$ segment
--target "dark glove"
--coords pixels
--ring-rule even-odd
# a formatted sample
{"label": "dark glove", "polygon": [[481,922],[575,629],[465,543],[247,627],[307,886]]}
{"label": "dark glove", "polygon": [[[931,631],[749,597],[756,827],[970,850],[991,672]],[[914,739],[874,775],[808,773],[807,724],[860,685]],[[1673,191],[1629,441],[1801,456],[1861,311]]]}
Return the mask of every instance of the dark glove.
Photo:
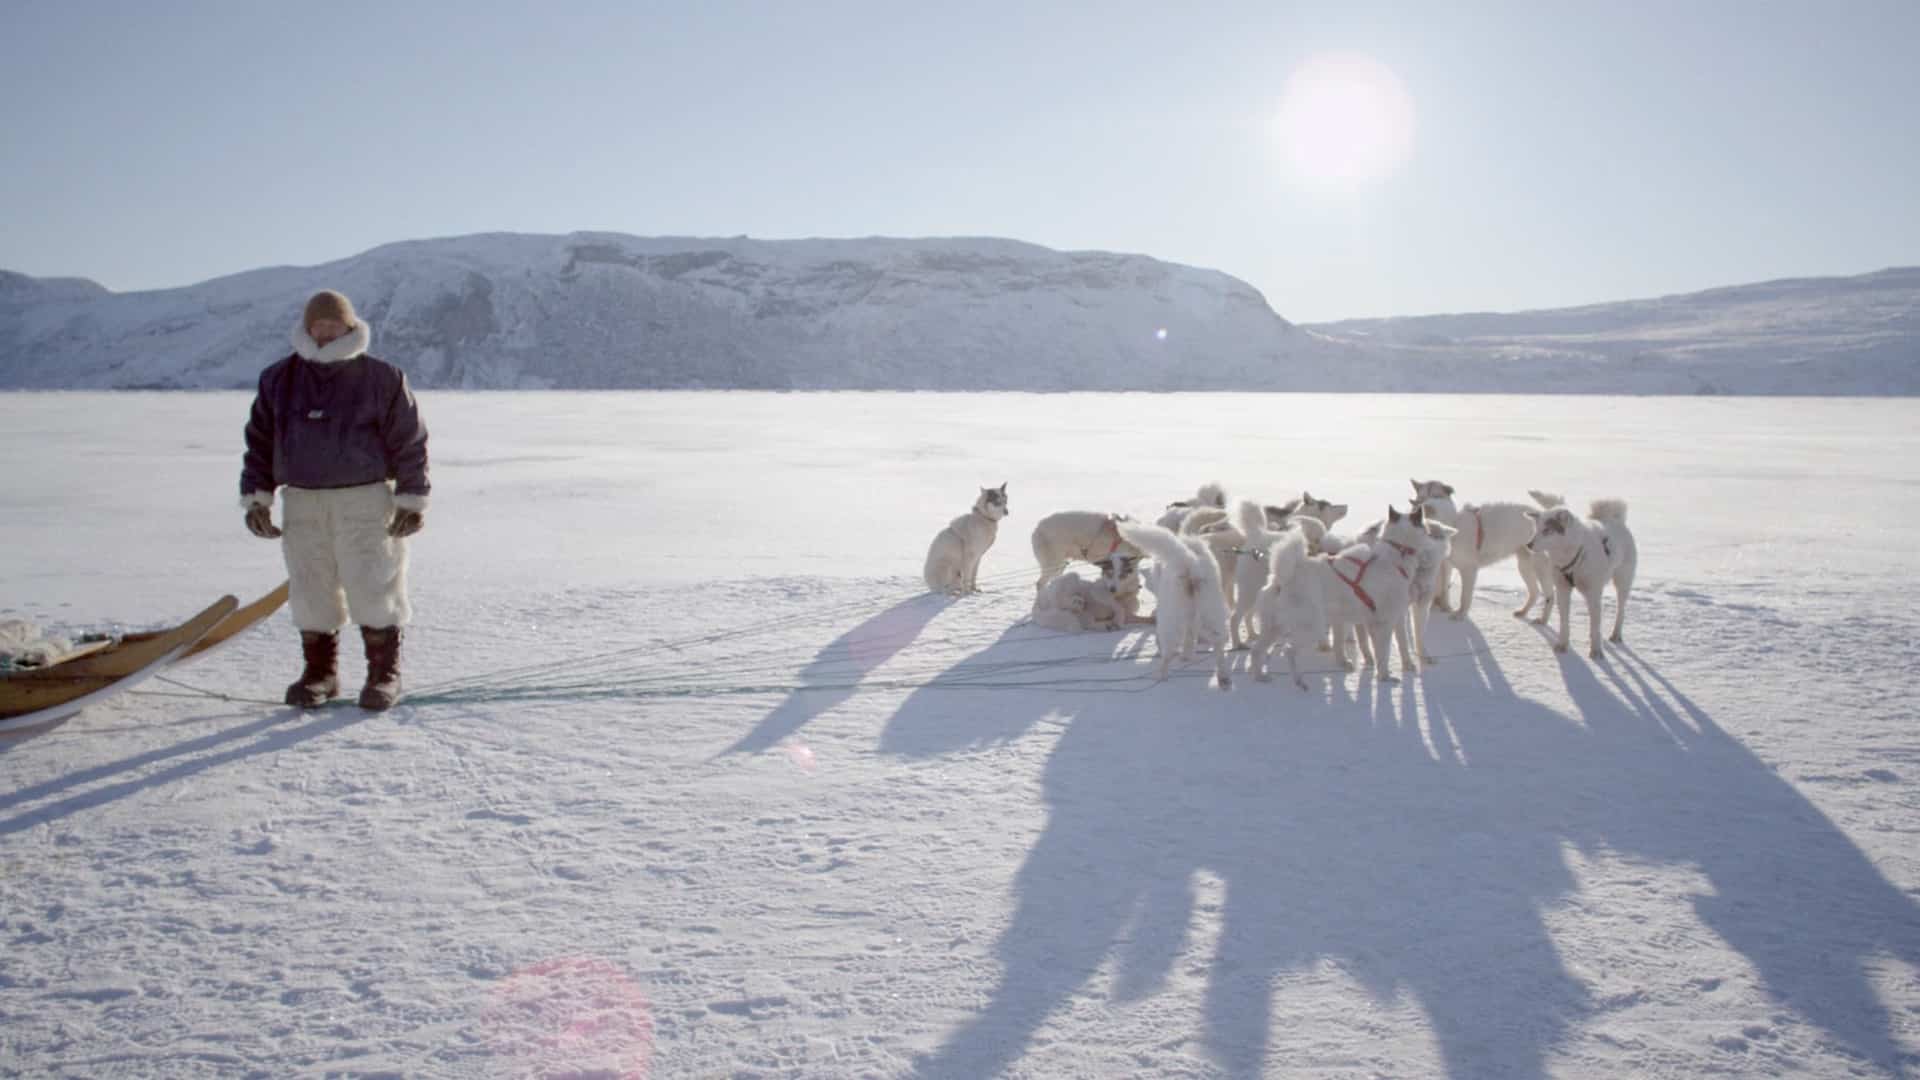
{"label": "dark glove", "polygon": [[271,516],[271,506],[254,503],[248,507],[245,514],[245,523],[250,532],[263,539],[274,539],[282,536],[282,531],[273,524]]}
{"label": "dark glove", "polygon": [[387,530],[389,537],[400,538],[410,536],[420,531],[424,524],[424,517],[421,511],[401,509],[396,510]]}

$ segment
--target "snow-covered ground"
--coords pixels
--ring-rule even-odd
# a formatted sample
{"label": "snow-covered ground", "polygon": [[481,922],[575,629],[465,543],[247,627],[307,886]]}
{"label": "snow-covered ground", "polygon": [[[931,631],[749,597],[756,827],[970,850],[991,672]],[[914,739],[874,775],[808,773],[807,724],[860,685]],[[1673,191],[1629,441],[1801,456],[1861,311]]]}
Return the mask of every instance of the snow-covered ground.
{"label": "snow-covered ground", "polygon": [[[417,544],[407,670],[420,702],[377,717],[347,706],[310,714],[158,684],[0,751],[0,1074],[31,1076],[328,1076],[983,1077],[1912,1075],[1920,1069],[1920,742],[1915,709],[1918,407],[1910,401],[1406,397],[426,393],[436,499]],[[1408,477],[1452,482],[1466,499],[1523,499],[1527,487],[1628,498],[1642,556],[1623,649],[1556,657],[1536,628],[1510,618],[1519,576],[1490,570],[1469,625],[1436,620],[1437,668],[1396,688],[1319,670],[1307,695],[1281,682],[1210,690],[1201,663],[1163,686],[1146,679],[1150,637],[1048,634],[1020,624],[1031,594],[1027,530],[1041,514],[1068,506],[1152,512],[1207,479],[1275,500],[1308,488],[1371,517],[1408,494]],[[0,615],[69,626],[169,622],[228,590],[249,599],[281,580],[276,549],[247,535],[234,502],[244,395],[0,395]],[[922,595],[917,576],[928,539],[984,485],[1007,481],[1014,515],[982,568],[990,593],[957,602]],[[298,668],[286,615],[177,675],[185,685],[271,702]]]}

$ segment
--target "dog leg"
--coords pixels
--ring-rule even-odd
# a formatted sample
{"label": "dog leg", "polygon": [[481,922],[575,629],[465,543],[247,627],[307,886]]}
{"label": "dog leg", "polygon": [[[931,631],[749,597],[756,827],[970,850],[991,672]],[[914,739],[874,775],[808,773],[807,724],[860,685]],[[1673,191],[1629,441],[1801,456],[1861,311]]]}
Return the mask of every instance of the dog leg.
{"label": "dog leg", "polygon": [[1248,672],[1255,681],[1263,683],[1270,682],[1272,677],[1267,668],[1274,643],[1274,635],[1264,629],[1249,641],[1249,657]]}
{"label": "dog leg", "polygon": [[1309,686],[1299,671],[1298,660],[1299,646],[1297,642],[1290,641],[1287,646],[1287,653],[1290,672],[1294,684],[1302,691],[1309,691]]}
{"label": "dog leg", "polygon": [[1590,628],[1590,646],[1589,655],[1591,659],[1599,660],[1603,658],[1601,629],[1603,618],[1602,610],[1604,590],[1604,579],[1599,585],[1590,590],[1583,589],[1582,592],[1587,602]]}
{"label": "dog leg", "polygon": [[1436,594],[1433,601],[1433,606],[1442,612],[1450,612],[1454,609],[1449,596],[1450,582],[1454,572],[1451,563],[1444,563],[1441,568]]}
{"label": "dog leg", "polygon": [[1572,590],[1571,586],[1562,581],[1555,581],[1555,594],[1558,611],[1558,635],[1553,648],[1556,653],[1566,653],[1569,648],[1569,634],[1568,615]]}
{"label": "dog leg", "polygon": [[1608,640],[1616,644],[1623,644],[1622,634],[1628,599],[1631,589],[1631,582],[1623,582],[1617,576],[1614,580],[1616,596],[1616,608],[1613,628]]}
{"label": "dog leg", "polygon": [[1366,634],[1371,637],[1374,651],[1378,659],[1377,670],[1377,680],[1381,683],[1396,683],[1401,681],[1389,673],[1389,650],[1393,627],[1391,623],[1377,621],[1362,627]]}
{"label": "dog leg", "polygon": [[1451,616],[1454,621],[1463,621],[1469,616],[1478,570],[1477,566],[1460,567],[1461,588],[1458,606]]}
{"label": "dog leg", "polygon": [[1392,633],[1397,643],[1404,673],[1410,673],[1420,670],[1414,659],[1410,643],[1412,635],[1412,608],[1411,606],[1393,626]]}
{"label": "dog leg", "polygon": [[1516,557],[1517,567],[1527,591],[1525,600],[1519,608],[1512,613],[1514,617],[1524,619],[1543,590],[1538,581],[1532,554],[1527,548],[1521,548]]}
{"label": "dog leg", "polygon": [[1427,636],[1433,600],[1429,598],[1415,604],[1410,612],[1418,654],[1423,667],[1430,667],[1438,662],[1429,652]]}

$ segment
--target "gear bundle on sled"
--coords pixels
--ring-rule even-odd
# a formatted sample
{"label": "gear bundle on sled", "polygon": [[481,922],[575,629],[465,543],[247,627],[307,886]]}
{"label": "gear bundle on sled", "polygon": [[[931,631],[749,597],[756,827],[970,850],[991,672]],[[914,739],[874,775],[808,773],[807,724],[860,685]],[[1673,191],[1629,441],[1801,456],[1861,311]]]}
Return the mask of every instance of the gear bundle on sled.
{"label": "gear bundle on sled", "polygon": [[284,584],[244,608],[229,594],[186,621],[166,629],[80,643],[42,664],[0,673],[0,732],[51,724],[126,691],[169,667],[203,655],[271,615],[287,600],[288,586]]}

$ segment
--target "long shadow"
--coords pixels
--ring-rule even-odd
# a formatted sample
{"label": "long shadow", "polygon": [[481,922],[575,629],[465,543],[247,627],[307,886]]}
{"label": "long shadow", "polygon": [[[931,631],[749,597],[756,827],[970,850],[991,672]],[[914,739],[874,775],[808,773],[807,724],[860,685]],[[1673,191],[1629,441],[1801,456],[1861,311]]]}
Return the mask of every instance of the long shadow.
{"label": "long shadow", "polygon": [[[141,769],[172,758],[185,758],[157,772],[132,777],[109,785],[80,791],[58,801],[23,811],[0,822],[0,835],[8,835],[113,801],[146,788],[167,784],[246,757],[280,751],[359,722],[364,715],[357,709],[335,709],[300,724],[289,726],[286,720],[306,714],[287,708],[257,721],[161,749],[82,770],[0,797],[0,809],[12,808],[63,791]],[[209,755],[201,752],[225,745],[229,748]],[[242,743],[247,738],[269,731],[265,737]]]}
{"label": "long shadow", "polygon": [[[1868,985],[1865,969],[1878,954],[1920,962],[1920,909],[1891,886],[1842,832],[1661,677],[1635,662],[1630,694],[1599,685],[1583,658],[1566,664],[1579,721],[1516,694],[1472,628],[1475,654],[1397,688],[1323,678],[1313,695],[1243,680],[1230,697],[1177,681],[1141,695],[1065,697],[1045,690],[992,695],[990,710],[932,690],[909,696],[881,736],[881,748],[910,757],[930,757],[1002,740],[1047,716],[1064,728],[1042,774],[1049,821],[1016,876],[1013,918],[995,948],[1002,972],[987,1004],[917,1066],[920,1077],[999,1076],[1020,1059],[1047,1018],[1107,971],[1117,1000],[1154,995],[1177,969],[1206,973],[1201,1043],[1226,1076],[1314,1071],[1313,1046],[1272,1015],[1322,983],[1326,964],[1384,1002],[1407,997],[1427,1015],[1447,1074],[1453,1078],[1542,1077],[1553,1052],[1597,1007],[1561,959],[1543,913],[1577,888],[1562,845],[1621,851],[1702,867],[1717,892],[1696,902],[1704,922],[1755,965],[1771,991],[1861,1057],[1896,1071],[1902,1067],[1889,1016]],[[1199,883],[1209,875],[1222,887],[1217,944],[1204,956],[1194,936]],[[1807,922],[1837,910],[1847,916],[1816,927]]]}
{"label": "long shadow", "polygon": [[800,685],[818,687],[795,691],[723,753],[762,753],[852,696],[857,683],[915,640],[928,624],[955,601],[951,597],[930,593],[906,599],[857,624],[825,646],[799,674]]}

